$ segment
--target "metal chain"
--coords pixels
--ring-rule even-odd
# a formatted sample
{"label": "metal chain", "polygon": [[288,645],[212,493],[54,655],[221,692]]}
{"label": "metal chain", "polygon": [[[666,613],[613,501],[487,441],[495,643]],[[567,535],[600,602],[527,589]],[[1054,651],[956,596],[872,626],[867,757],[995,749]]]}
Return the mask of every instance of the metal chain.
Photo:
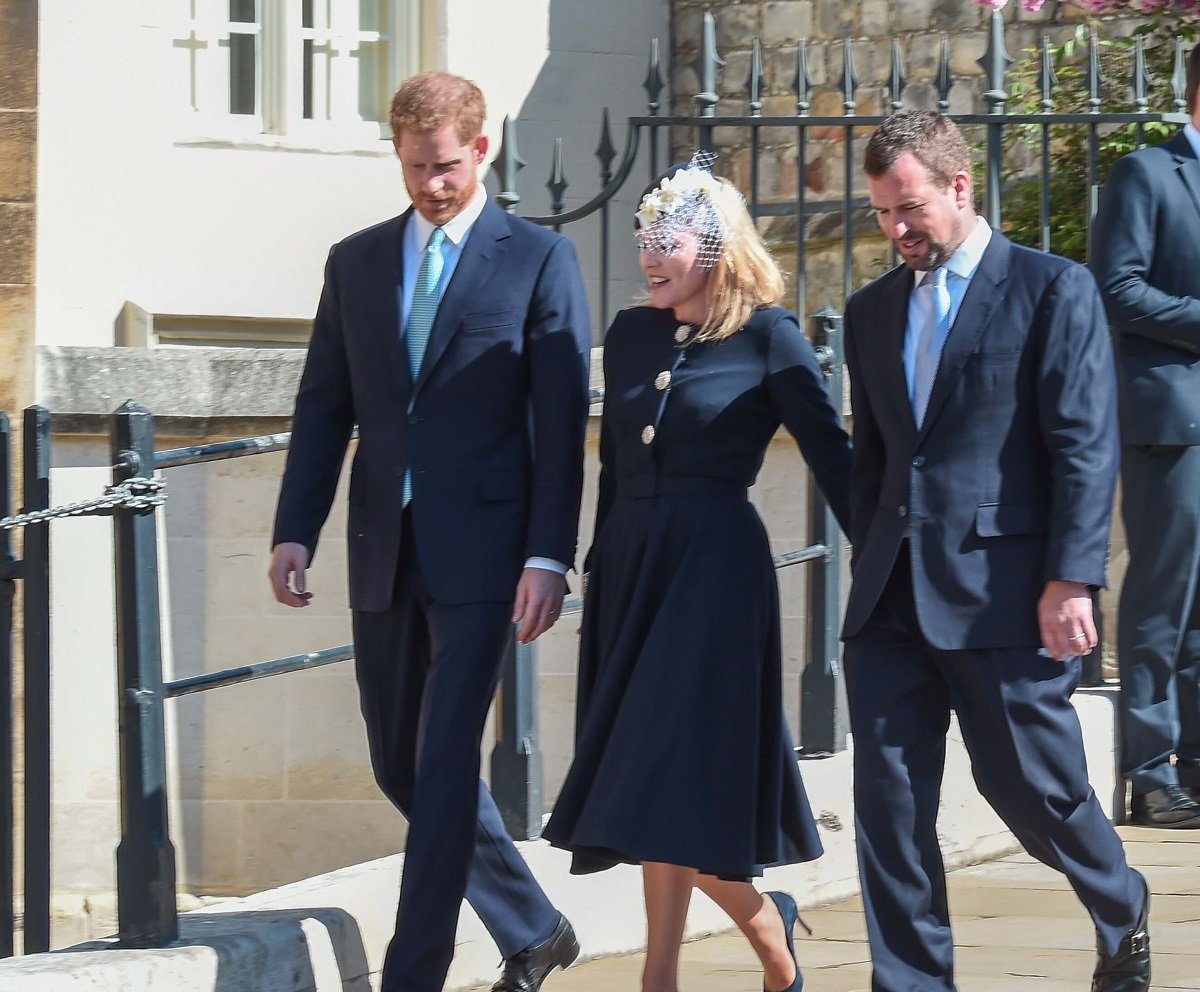
{"label": "metal chain", "polygon": [[165,479],[133,477],[117,484],[106,487],[104,494],[93,498],[46,509],[35,510],[0,518],[0,530],[8,530],[60,518],[95,514],[102,511],[123,507],[131,509],[150,509],[164,504],[167,497]]}

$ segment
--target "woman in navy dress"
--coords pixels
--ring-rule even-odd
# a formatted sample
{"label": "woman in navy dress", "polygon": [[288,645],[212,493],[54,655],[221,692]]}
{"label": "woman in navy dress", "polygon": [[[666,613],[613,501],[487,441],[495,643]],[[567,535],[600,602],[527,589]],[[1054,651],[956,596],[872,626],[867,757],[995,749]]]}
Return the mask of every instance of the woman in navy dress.
{"label": "woman in navy dress", "polygon": [[779,595],[766,532],[746,494],[781,423],[791,433],[844,527],[851,451],[828,399],[816,357],[791,313],[776,306],[784,285],[735,188],[711,175],[699,155],[647,193],[638,212],[640,260],[649,285],[649,304],[620,312],[607,334],[604,351],[605,405],[601,429],[601,474],[595,537],[588,555],[576,719],[576,753],[544,836],[574,853],[572,870],[583,874],[626,862],[642,864],[647,915],[647,951],[642,992],[676,992],[680,944],[692,888],[698,887],[717,903],[749,938],[763,965],[767,992],[797,991],[803,985],[792,944],[797,904],[785,893],[759,894],[749,881],[769,866],[815,860],[822,852],[782,710]]}

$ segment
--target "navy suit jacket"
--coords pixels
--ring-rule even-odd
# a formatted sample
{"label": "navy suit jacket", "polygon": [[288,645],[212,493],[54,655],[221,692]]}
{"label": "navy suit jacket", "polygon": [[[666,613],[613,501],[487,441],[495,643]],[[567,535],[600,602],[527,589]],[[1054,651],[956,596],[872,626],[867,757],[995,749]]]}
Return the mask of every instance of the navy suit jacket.
{"label": "navy suit jacket", "polygon": [[408,468],[414,481],[411,514],[417,553],[430,595],[444,603],[511,600],[526,557],[540,556],[571,564],[575,553],[588,399],[590,336],[586,299],[573,247],[567,239],[509,214],[489,201],[473,227],[440,305],[417,382],[412,381],[399,315],[403,231],[412,211],[349,237],[332,248],[295,409],[292,438],[276,514],[273,543],[298,542],[313,552],[332,502],[343,458],[354,425],[359,429],[349,490],[348,557],[351,607],[368,612],[390,608],[400,551],[403,479]]}
{"label": "navy suit jacket", "polygon": [[1134,152],[1116,162],[1105,184],[1093,232],[1091,265],[1102,290],[1115,337],[1119,387],[1122,440],[1128,444],[1200,445],[1200,162],[1182,131],[1166,143]]}
{"label": "navy suit jacket", "polygon": [[915,427],[901,356],[914,277],[903,265],[850,296],[845,317],[847,360],[852,386],[854,458],[851,488],[852,583],[843,632],[849,638],[861,630],[876,606],[908,533],[916,609],[925,639],[942,650],[1037,646],[1040,642],[1035,606],[1047,581],[1056,579],[1103,585],[1118,450],[1113,363],[1098,290],[1087,269],[1061,258],[1020,247],[994,231],[947,339],[922,428]]}

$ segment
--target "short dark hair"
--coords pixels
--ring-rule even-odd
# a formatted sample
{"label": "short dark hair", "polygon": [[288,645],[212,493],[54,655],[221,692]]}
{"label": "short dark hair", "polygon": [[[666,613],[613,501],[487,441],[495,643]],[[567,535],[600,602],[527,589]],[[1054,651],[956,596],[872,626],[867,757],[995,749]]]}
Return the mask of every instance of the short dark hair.
{"label": "short dark hair", "polygon": [[939,185],[949,185],[958,172],[971,172],[971,158],[970,151],[959,129],[950,119],[935,111],[917,110],[902,110],[887,118],[873,133],[867,143],[864,155],[864,171],[872,178],[881,177],[893,167],[900,156],[907,152],[913,154]]}
{"label": "short dark hair", "polygon": [[1185,101],[1188,112],[1194,114],[1197,109],[1198,90],[1200,90],[1200,44],[1197,44],[1191,51],[1188,62]]}

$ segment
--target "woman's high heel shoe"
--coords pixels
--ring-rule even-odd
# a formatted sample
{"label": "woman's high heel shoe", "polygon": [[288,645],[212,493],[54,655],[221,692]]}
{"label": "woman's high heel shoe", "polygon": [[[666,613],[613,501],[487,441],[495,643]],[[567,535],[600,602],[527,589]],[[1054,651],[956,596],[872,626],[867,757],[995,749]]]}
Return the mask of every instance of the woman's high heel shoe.
{"label": "woman's high heel shoe", "polygon": [[[786,893],[775,891],[765,893],[775,905],[783,921],[787,948],[796,966],[796,973],[792,984],[778,992],[801,992],[804,983],[794,946],[794,927],[798,922],[810,936],[813,931],[800,916],[794,899]],[[767,991],[764,983],[764,992]]]}

